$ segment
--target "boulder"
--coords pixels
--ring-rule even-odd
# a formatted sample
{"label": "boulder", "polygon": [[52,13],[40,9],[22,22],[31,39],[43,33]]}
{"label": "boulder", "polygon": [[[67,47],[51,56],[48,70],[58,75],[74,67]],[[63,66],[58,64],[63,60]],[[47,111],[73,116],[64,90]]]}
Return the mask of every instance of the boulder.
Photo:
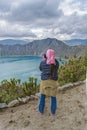
{"label": "boulder", "polygon": [[11,101],[8,105],[8,107],[14,107],[19,105],[19,101],[18,100],[15,100]]}
{"label": "boulder", "polygon": [[19,103],[22,104],[26,103],[30,100],[30,96],[25,96],[27,97],[19,98],[18,99]]}
{"label": "boulder", "polygon": [[72,88],[73,86],[73,84],[71,83],[67,84],[62,86],[63,87],[58,87],[58,90],[65,90],[69,88]]}
{"label": "boulder", "polygon": [[9,106],[5,103],[0,103],[0,108],[7,108]]}
{"label": "boulder", "polygon": [[30,98],[32,100],[38,100],[38,97],[34,95],[31,95]]}
{"label": "boulder", "polygon": [[40,93],[36,93],[35,96],[40,97]]}
{"label": "boulder", "polygon": [[77,85],[83,84],[83,81],[79,81],[72,84],[75,86],[79,86]]}

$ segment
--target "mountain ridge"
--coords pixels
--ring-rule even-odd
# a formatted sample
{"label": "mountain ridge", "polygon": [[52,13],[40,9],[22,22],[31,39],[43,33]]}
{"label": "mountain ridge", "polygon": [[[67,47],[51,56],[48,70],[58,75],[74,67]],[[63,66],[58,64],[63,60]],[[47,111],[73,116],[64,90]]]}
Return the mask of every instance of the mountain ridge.
{"label": "mountain ridge", "polygon": [[9,39],[2,39],[4,40],[0,40],[0,44],[3,45],[10,45],[21,44],[22,45],[27,43],[27,41],[25,40],[21,40]]}
{"label": "mountain ridge", "polygon": [[56,55],[61,57],[68,56],[75,56],[73,55],[81,56],[85,55],[87,50],[87,46],[80,46],[82,45],[76,46],[70,46],[66,44],[63,41],[59,40],[55,39],[57,38],[45,38],[47,39],[35,40],[31,42],[25,43],[27,44],[20,44],[10,45],[6,45],[0,44],[0,56],[4,56],[17,55],[43,55],[41,54],[46,53],[47,49],[54,49],[56,53]]}
{"label": "mountain ridge", "polygon": [[[23,40],[21,40],[17,39],[19,40],[15,39],[2,39],[4,40],[0,40],[0,44],[5,45],[9,45],[22,44],[20,45],[28,44],[30,42],[34,42],[43,40],[45,39],[37,40],[31,40],[33,41],[25,39]],[[44,40],[51,40],[49,39],[53,40],[51,39],[57,39],[55,40],[61,41],[70,46],[83,45],[87,45],[87,39],[75,39],[65,40],[61,40],[54,38],[47,38]]]}
{"label": "mountain ridge", "polygon": [[68,45],[72,46],[79,45],[87,45],[87,39],[72,39],[68,40],[64,40],[64,42]]}

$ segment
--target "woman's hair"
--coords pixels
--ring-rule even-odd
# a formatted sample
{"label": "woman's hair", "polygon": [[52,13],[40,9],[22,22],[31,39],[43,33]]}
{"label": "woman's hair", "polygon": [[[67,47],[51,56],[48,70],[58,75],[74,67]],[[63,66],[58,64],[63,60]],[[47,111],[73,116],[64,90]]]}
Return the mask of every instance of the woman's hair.
{"label": "woman's hair", "polygon": [[56,64],[55,55],[55,51],[52,49],[48,49],[46,53],[46,57],[47,57],[46,63],[50,66],[50,77],[48,78],[52,79],[54,76],[54,75],[56,68]]}
{"label": "woman's hair", "polygon": [[50,78],[51,80],[54,76],[54,74],[56,67],[56,65],[52,64],[50,64]]}
{"label": "woman's hair", "polygon": [[45,53],[43,56],[45,58],[47,58]]}

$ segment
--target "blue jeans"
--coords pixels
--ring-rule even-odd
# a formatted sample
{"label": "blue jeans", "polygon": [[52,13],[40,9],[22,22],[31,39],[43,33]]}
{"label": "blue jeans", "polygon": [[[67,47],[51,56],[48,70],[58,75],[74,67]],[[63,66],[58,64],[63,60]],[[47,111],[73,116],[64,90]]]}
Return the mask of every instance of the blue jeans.
{"label": "blue jeans", "polygon": [[[43,94],[41,94],[40,99],[39,108],[38,109],[40,113],[43,113],[44,112],[45,102],[45,97],[47,97]],[[51,95],[51,113],[54,114],[56,113],[57,105],[56,97],[52,97]]]}

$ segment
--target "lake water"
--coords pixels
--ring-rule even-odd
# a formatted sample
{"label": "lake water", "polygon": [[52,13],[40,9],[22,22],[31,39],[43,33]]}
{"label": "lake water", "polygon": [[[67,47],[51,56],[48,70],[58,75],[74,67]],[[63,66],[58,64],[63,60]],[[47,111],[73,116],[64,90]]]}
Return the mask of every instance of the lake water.
{"label": "lake water", "polygon": [[[5,79],[9,80],[11,78],[21,79],[22,82],[27,81],[28,81],[29,77],[34,77],[38,78],[39,81],[40,79],[40,73],[41,73],[39,69],[39,65],[42,59],[42,57],[36,56],[12,56],[10,57],[0,57],[0,81],[4,80]],[[62,61],[66,62],[63,60],[62,60]]]}

